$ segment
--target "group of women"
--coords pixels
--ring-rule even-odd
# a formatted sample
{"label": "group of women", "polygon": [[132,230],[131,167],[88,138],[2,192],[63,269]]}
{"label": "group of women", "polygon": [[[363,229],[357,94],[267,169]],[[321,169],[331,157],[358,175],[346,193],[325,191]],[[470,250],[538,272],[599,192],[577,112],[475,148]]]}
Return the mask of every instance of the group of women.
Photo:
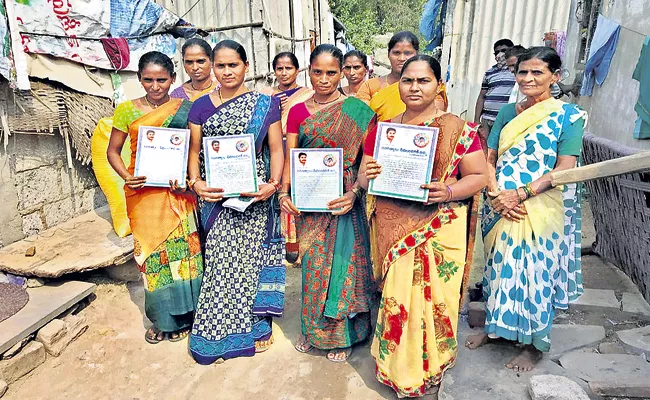
{"label": "group of women", "polygon": [[[190,80],[169,94],[176,77],[170,58],[154,51],[140,58],[138,76],[147,95],[118,105],[108,151],[109,162],[126,183],[127,209],[134,237],[136,262],[145,279],[145,313],[154,325],[144,334],[147,342],[178,341],[189,335],[189,350],[198,363],[208,364],[268,350],[273,343],[272,318],[284,314],[285,257],[302,268],[301,331],[294,348],[304,354],[315,348],[326,350],[330,362],[346,362],[354,345],[372,337],[371,353],[376,363],[376,378],[402,397],[417,397],[436,391],[445,371],[454,365],[457,348],[457,322],[470,266],[478,211],[478,194],[487,186],[483,227],[488,262],[484,284],[488,311],[485,335],[467,338],[466,346],[475,347],[497,336],[529,345],[512,367],[527,369],[538,351],[547,351],[554,307],[562,307],[581,292],[579,257],[574,251],[579,230],[579,208],[575,188],[551,188],[548,172],[575,166],[584,112],[550,98],[550,85],[559,79],[559,57],[551,50],[530,49],[520,60],[517,78],[527,101],[500,114],[490,139],[487,163],[475,127],[446,111],[447,102],[439,63],[430,56],[418,54],[419,42],[411,32],[400,32],[388,43],[392,71],[386,77],[367,79],[367,57],[356,50],[345,55],[333,45],[318,45],[311,54],[308,67],[311,89],[295,84],[301,67],[293,53],[279,53],[272,62],[278,84],[264,93],[251,90],[244,84],[249,65],[244,47],[228,39],[212,48],[200,39],[190,39],[183,47],[183,63]],[[369,182],[383,172],[373,155],[379,121],[439,128],[432,178],[427,202],[420,203],[365,194]],[[202,138],[252,134],[255,139],[257,173],[263,182],[256,193],[241,193],[255,200],[243,213],[222,206],[223,190],[206,186]],[[344,196],[329,203],[331,213],[300,212],[292,202],[288,154],[291,148],[343,148]],[[133,176],[139,126],[189,128],[191,133],[187,186],[172,181],[169,188],[145,187],[146,177]],[[119,153],[127,138],[133,151],[129,167],[124,164]],[[371,327],[374,293],[381,291],[376,327]],[[343,73],[349,84],[340,86]]]}

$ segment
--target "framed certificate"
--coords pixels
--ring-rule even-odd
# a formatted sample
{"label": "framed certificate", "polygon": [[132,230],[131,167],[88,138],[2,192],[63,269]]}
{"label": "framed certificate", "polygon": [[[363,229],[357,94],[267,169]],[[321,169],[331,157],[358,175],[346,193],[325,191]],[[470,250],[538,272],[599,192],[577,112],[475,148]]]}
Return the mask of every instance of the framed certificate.
{"label": "framed certificate", "polygon": [[169,181],[177,180],[180,187],[185,187],[186,182],[187,162],[189,146],[190,129],[175,129],[158,127],[140,126],[138,133],[138,142],[135,165],[134,176],[146,176],[145,186],[162,187],[169,187]]}
{"label": "framed certificate", "polygon": [[300,211],[313,212],[333,212],[326,206],[329,202],[343,196],[343,150],[339,148],[329,148],[325,149],[291,149],[290,154],[292,201]]}
{"label": "framed certificate", "polygon": [[421,185],[430,183],[434,158],[439,132],[438,128],[380,122],[377,129],[377,135],[374,152],[374,157],[383,169],[381,173],[375,180],[370,180],[368,194],[424,202],[428,199],[428,189],[420,189]]}
{"label": "framed certificate", "polygon": [[253,193],[258,191],[258,182],[256,166],[255,144],[253,135],[249,134],[218,137],[203,137],[203,144],[207,186],[211,188],[218,188],[223,189],[224,197],[235,197],[243,193]]}

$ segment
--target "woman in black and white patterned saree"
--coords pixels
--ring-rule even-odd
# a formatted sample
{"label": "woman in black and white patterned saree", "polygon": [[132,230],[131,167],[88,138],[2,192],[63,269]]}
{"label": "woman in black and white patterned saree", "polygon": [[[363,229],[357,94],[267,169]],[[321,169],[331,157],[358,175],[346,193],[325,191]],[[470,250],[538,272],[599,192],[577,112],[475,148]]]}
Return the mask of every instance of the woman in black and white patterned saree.
{"label": "woman in black and white patterned saree", "polygon": [[[196,100],[189,114],[191,141],[188,167],[189,185],[199,196],[200,216],[205,248],[205,270],[189,344],[191,353],[198,363],[206,364],[241,356],[250,356],[268,349],[272,343],[272,316],[281,316],[283,311],[285,277],[284,260],[284,243],[280,230],[279,209],[275,194],[278,189],[283,167],[283,149],[279,100],[248,90],[244,84],[248,64],[245,50],[237,42],[226,40],[216,44],[212,54],[214,72],[221,85],[220,89]],[[258,179],[262,180],[258,192],[241,195],[254,198],[254,203],[242,212],[222,206],[223,189],[207,187],[202,142],[203,137],[223,137],[250,133],[254,136]]]}

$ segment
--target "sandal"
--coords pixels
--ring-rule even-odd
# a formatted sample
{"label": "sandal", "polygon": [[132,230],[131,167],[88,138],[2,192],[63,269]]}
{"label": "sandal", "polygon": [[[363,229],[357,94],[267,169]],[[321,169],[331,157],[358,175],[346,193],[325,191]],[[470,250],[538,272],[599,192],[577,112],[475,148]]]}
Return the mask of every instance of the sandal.
{"label": "sandal", "polygon": [[[327,355],[328,360],[337,363],[342,363],[347,361],[352,352],[352,348],[348,346],[348,348],[341,349],[337,349],[330,351]],[[336,358],[341,355],[345,355],[344,356],[343,358]]]}
{"label": "sandal", "polygon": [[271,346],[274,342],[274,339],[272,335],[268,340],[265,340],[255,341],[255,352],[257,353],[261,353],[267,351]]}
{"label": "sandal", "polygon": [[305,337],[301,335],[299,341],[298,339],[298,343],[294,346],[296,350],[302,353],[306,353],[310,352],[313,348],[313,346],[309,344],[306,338],[307,337]]}
{"label": "sandal", "polygon": [[145,333],[145,339],[148,343],[153,344],[157,344],[165,340],[167,337],[166,333],[163,332],[158,330],[154,327],[150,327]]}
{"label": "sandal", "polygon": [[171,342],[177,342],[182,340],[186,338],[189,334],[190,330],[188,329],[185,329],[174,332],[171,333],[168,340]]}

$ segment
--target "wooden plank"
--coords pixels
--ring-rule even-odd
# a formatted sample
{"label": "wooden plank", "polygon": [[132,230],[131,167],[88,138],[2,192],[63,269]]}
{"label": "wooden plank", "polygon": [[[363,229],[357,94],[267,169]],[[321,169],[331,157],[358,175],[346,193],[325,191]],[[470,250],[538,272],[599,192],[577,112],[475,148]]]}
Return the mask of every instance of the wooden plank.
{"label": "wooden plank", "polygon": [[[133,240],[131,236],[123,238],[118,237],[113,230],[108,207],[103,207],[68,221],[62,224],[0,249],[0,270],[23,276],[34,276],[50,278],[56,278],[68,273],[86,271],[124,263],[132,258],[133,250]],[[37,249],[34,257],[26,257],[25,253],[32,245]]]}
{"label": "wooden plank", "polygon": [[633,155],[605,161],[576,168],[551,173],[551,182],[553,186],[579,182],[602,178],[650,169],[650,152],[641,152]]}
{"label": "wooden plank", "polygon": [[0,323],[0,355],[17,343],[51,321],[69,308],[94,292],[96,285],[91,283],[76,281],[69,281],[64,283],[50,284],[36,288],[27,289],[30,298],[26,306],[14,315]]}

